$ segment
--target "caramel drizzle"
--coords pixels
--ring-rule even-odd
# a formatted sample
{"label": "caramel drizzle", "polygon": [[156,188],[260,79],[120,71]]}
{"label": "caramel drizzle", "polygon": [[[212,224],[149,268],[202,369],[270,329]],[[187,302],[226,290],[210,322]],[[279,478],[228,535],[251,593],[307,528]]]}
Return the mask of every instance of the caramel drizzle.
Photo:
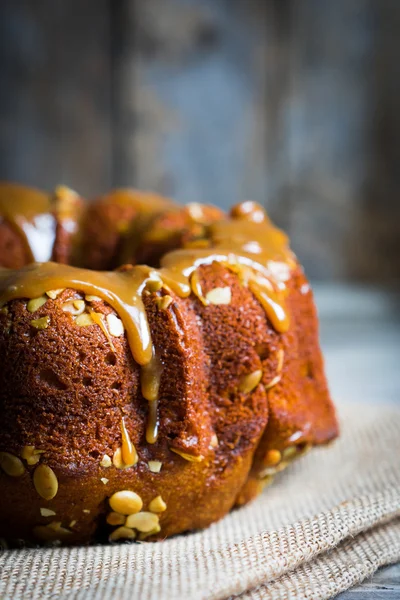
{"label": "caramel drizzle", "polygon": [[25,253],[29,262],[38,261],[45,261],[51,259],[55,236],[56,221],[52,212],[51,199],[48,195],[38,190],[15,184],[0,182],[0,214],[18,234],[24,246]]}
{"label": "caramel drizzle", "polygon": [[35,263],[18,270],[0,269],[0,306],[15,298],[37,298],[50,289],[69,288],[100,297],[116,310],[124,324],[134,360],[141,366],[141,387],[143,396],[149,403],[149,421],[145,437],[149,443],[155,443],[157,436],[157,405],[162,367],[154,349],[142,295],[147,283],[156,280],[167,286],[178,296],[184,298],[191,294],[191,277],[198,267],[216,262],[221,263],[237,274],[243,285],[247,285],[262,305],[274,328],[279,332],[286,332],[290,325],[285,307],[286,282],[290,276],[290,271],[297,263],[288,246],[287,236],[271,224],[260,206],[254,203],[245,202],[233,208],[230,219],[218,221],[209,226],[207,236],[210,248],[184,248],[172,251],[163,257],[160,270],[140,265],[127,270],[112,272],[97,272],[49,262],[41,264]]}

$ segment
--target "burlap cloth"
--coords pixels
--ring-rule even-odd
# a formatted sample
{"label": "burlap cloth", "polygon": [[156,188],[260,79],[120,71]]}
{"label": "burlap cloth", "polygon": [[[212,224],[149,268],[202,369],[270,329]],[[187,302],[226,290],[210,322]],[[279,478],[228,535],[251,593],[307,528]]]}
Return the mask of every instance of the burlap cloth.
{"label": "burlap cloth", "polygon": [[242,600],[309,598],[321,600],[333,596],[370,575],[380,566],[400,560],[400,409],[381,407],[352,406],[340,409],[342,432],[341,439],[329,448],[315,450],[294,465],[249,506],[233,512],[220,522],[203,532],[175,538],[162,543],[64,549],[5,551],[0,556],[1,579],[0,598],[9,600],[63,598],[70,600],[177,599],[223,599],[239,596]]}

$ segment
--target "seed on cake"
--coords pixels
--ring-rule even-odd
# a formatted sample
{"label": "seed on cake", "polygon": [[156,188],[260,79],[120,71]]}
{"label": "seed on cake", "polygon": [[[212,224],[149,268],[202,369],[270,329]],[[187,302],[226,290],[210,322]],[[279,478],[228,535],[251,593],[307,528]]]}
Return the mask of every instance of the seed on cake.
{"label": "seed on cake", "polygon": [[213,434],[210,441],[210,446],[211,448],[215,448],[218,447],[219,443],[218,438],[216,434]]}
{"label": "seed on cake", "polygon": [[65,302],[62,306],[62,310],[71,314],[77,317],[83,314],[85,310],[86,306],[85,300],[81,300],[77,299],[78,300],[73,300]]}
{"label": "seed on cake", "polygon": [[293,458],[297,454],[298,450],[297,451],[297,446],[289,446],[283,450],[282,455],[284,459],[289,460]]}
{"label": "seed on cake", "polygon": [[207,293],[205,297],[208,303],[215,305],[229,305],[231,302],[231,291],[230,287],[218,287],[211,290]]}
{"label": "seed on cake", "polygon": [[120,526],[122,527],[119,527],[110,534],[109,539],[110,542],[115,541],[117,541],[121,539],[135,539],[136,535],[135,531],[124,526]]}
{"label": "seed on cake", "polygon": [[86,305],[84,300],[80,299],[76,299],[78,300],[73,300],[73,305],[77,311],[81,314],[81,310],[83,313],[83,309],[84,311]]}
{"label": "seed on cake", "polygon": [[87,313],[83,313],[75,318],[75,324],[81,327],[84,327],[89,326],[94,324],[94,322],[91,315]]}
{"label": "seed on cake", "polygon": [[119,513],[113,511],[108,514],[106,518],[106,522],[110,525],[115,526],[120,525],[124,525],[127,517]]}
{"label": "seed on cake", "polygon": [[172,448],[171,446],[170,450],[175,453],[182,457],[184,459],[191,462],[200,462],[205,458],[201,455],[195,456],[187,453],[178,449]]}
{"label": "seed on cake", "polygon": [[259,475],[260,478],[263,478],[267,476],[272,476],[282,471],[288,466],[288,462],[286,461],[281,460],[281,462],[275,466],[267,467],[262,470]]}
{"label": "seed on cake", "polygon": [[101,298],[99,296],[87,294],[86,296],[85,294],[85,300],[89,302],[94,302],[101,301]]}
{"label": "seed on cake", "polygon": [[263,374],[261,370],[256,370],[242,377],[239,384],[239,391],[245,393],[249,393],[253,391],[257,386],[260,382]]}
{"label": "seed on cake", "polygon": [[109,499],[109,503],[112,510],[118,513],[125,515],[131,515],[139,512],[142,508],[143,504],[142,500],[140,496],[134,492],[129,490],[124,490],[114,493]]}
{"label": "seed on cake", "polygon": [[33,482],[36,490],[39,495],[46,500],[50,500],[56,496],[58,489],[58,481],[56,476],[53,470],[47,465],[39,464],[36,468],[33,475]]}
{"label": "seed on cake", "polygon": [[53,300],[57,298],[57,296],[63,292],[65,288],[60,288],[58,289],[50,290],[46,291],[47,296]]}
{"label": "seed on cake", "polygon": [[37,450],[33,445],[27,445],[25,446],[24,446],[21,452],[21,457],[26,461],[28,465],[36,465],[40,460],[41,456],[45,451],[41,450]]}
{"label": "seed on cake", "polygon": [[127,467],[126,466],[123,461],[122,456],[122,451],[120,447],[119,447],[114,452],[112,461],[114,466],[118,469],[124,469]]}
{"label": "seed on cake", "polygon": [[156,299],[157,307],[161,310],[167,310],[173,301],[173,299],[170,295],[166,295]]}
{"label": "seed on cake", "polygon": [[82,512],[86,514],[90,514],[91,510],[90,512],[90,509],[83,509]]}
{"label": "seed on cake", "polygon": [[127,517],[125,525],[129,528],[136,529],[141,532],[149,532],[155,528],[159,523],[159,519],[158,515],[148,512],[143,511],[135,514],[131,514]]}
{"label": "seed on cake", "polygon": [[190,281],[191,289],[192,291],[197,297],[204,306],[206,306],[209,304],[205,297],[204,296],[202,291],[202,287],[200,281],[199,276],[197,271],[194,271],[191,276]]}
{"label": "seed on cake", "polygon": [[69,528],[73,528],[76,524],[77,522],[76,520],[72,520],[69,524]]}
{"label": "seed on cake", "polygon": [[277,355],[277,369],[276,371],[278,375],[282,370],[284,361],[284,351],[281,347],[278,352]]}
{"label": "seed on cake", "polygon": [[28,301],[27,306],[27,310],[32,313],[36,312],[37,310],[47,302],[47,300],[46,296],[41,296],[36,298],[35,298]]}
{"label": "seed on cake", "polygon": [[262,488],[263,490],[266,486],[267,487],[273,483],[274,477],[271,475],[270,475],[262,478],[261,485],[262,483]]}
{"label": "seed on cake", "polygon": [[43,507],[44,508],[40,508],[40,510],[41,516],[46,517],[55,516],[56,514],[56,512],[50,509]]}
{"label": "seed on cake", "polygon": [[155,528],[148,532],[143,532],[139,533],[139,540],[142,541],[149,537],[158,533],[161,531],[161,526],[158,524]]}
{"label": "seed on cake", "polygon": [[193,221],[198,222],[203,222],[205,218],[205,217],[202,205],[198,203],[194,202],[187,204],[185,207],[186,212],[189,214]]}
{"label": "seed on cake", "polygon": [[162,466],[162,462],[160,461],[148,461],[148,466],[150,471],[154,473],[159,473],[161,470]]}
{"label": "seed on cake", "polygon": [[161,280],[155,279],[148,279],[146,282],[146,287],[149,292],[155,292],[159,291],[163,287],[163,283]]}
{"label": "seed on cake", "polygon": [[100,480],[105,486],[109,481],[109,479],[103,477],[103,478],[100,479]]}
{"label": "seed on cake", "polygon": [[109,313],[106,318],[110,334],[115,337],[120,337],[124,332],[124,327],[121,319],[114,315],[115,314]]}
{"label": "seed on cake", "polygon": [[111,467],[112,463],[111,457],[106,454],[105,454],[100,462],[100,466],[107,468]]}
{"label": "seed on cake", "polygon": [[265,456],[263,462],[264,467],[268,467],[276,465],[280,462],[282,456],[280,451],[278,450],[272,449],[267,452]]}
{"label": "seed on cake", "polygon": [[165,511],[167,508],[167,506],[161,495],[157,495],[149,504],[149,510],[154,513],[159,513]]}
{"label": "seed on cake", "polygon": [[16,456],[8,452],[0,452],[0,466],[3,471],[8,475],[14,477],[19,477],[23,475],[25,471],[25,468],[21,460]]}
{"label": "seed on cake", "polygon": [[265,387],[265,389],[268,390],[270,389],[279,383],[281,379],[281,375],[276,375]]}
{"label": "seed on cake", "polygon": [[50,318],[49,316],[45,316],[38,319],[35,319],[30,322],[31,326],[39,330],[44,330],[48,328],[50,322]]}

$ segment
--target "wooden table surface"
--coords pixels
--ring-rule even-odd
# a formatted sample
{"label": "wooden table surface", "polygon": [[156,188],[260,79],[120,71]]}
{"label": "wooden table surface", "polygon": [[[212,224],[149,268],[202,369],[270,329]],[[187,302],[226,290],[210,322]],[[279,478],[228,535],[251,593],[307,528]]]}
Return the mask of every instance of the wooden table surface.
{"label": "wooden table surface", "polygon": [[[397,405],[400,412],[400,292],[379,290],[369,288],[313,285],[321,321],[321,338],[332,395],[337,402],[352,402],[361,400],[367,403],[388,402]],[[379,570],[371,579],[337,596],[341,600],[400,600],[400,563]]]}

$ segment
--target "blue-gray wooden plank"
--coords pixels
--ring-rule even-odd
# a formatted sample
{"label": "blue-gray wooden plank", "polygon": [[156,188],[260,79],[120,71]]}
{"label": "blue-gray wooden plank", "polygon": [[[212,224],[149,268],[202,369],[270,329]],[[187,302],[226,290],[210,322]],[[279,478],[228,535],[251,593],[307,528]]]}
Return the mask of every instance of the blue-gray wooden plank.
{"label": "blue-gray wooden plank", "polygon": [[79,189],[83,194],[92,194],[108,188],[111,183],[110,47],[109,0],[68,0],[40,0],[33,2],[26,0],[2,0],[0,7],[0,177],[49,189],[62,182]]}
{"label": "blue-gray wooden plank", "polygon": [[124,105],[125,112],[134,111],[137,117],[126,130],[127,148],[125,163],[120,165],[118,180],[131,183],[132,164],[135,164],[136,182],[140,187],[153,188],[172,195],[180,201],[206,201],[226,207],[248,196],[264,199],[266,195],[265,158],[263,128],[265,108],[263,84],[263,69],[265,37],[265,3],[218,0],[174,0],[167,3],[160,0],[150,0],[145,3],[128,3],[127,12],[136,53],[125,58],[124,85],[134,95]]}
{"label": "blue-gray wooden plank", "polygon": [[379,570],[374,576],[359,586],[356,586],[337,596],[337,600],[399,600],[400,596],[400,564],[396,564]]}

